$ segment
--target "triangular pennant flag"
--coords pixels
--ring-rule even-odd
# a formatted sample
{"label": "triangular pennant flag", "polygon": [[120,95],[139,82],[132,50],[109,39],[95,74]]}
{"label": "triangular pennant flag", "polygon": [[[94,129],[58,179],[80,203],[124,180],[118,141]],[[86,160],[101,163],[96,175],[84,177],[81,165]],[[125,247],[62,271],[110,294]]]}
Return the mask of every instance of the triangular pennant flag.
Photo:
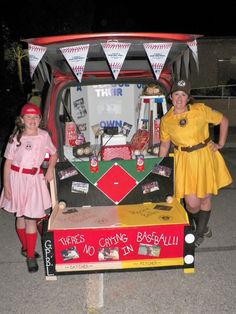
{"label": "triangular pennant flag", "polygon": [[40,46],[29,44],[28,45],[29,62],[30,68],[30,77],[32,78],[36,68],[38,65],[43,56],[47,49],[48,48]]}
{"label": "triangular pennant flag", "polygon": [[130,45],[130,43],[115,42],[109,42],[109,41],[105,43],[101,43],[103,49],[109,64],[112,72],[115,79],[117,79],[118,76],[121,69],[127,53],[129,49]]}
{"label": "triangular pennant flag", "polygon": [[188,80],[189,72],[189,64],[190,66],[189,61],[189,49],[185,50],[185,51],[183,55],[184,65],[185,69],[186,77]]}
{"label": "triangular pennant flag", "polygon": [[187,44],[191,50],[192,52],[193,57],[195,61],[197,68],[198,72],[199,70],[199,63],[198,56],[197,41],[195,40],[191,42],[187,42]]}
{"label": "triangular pennant flag", "polygon": [[76,76],[79,81],[80,82],[81,82],[83,73],[84,71],[86,60],[89,48],[89,44],[83,44],[85,45],[80,45],[67,47],[61,48],[60,49],[62,53],[66,59],[72,70]]}
{"label": "triangular pennant flag", "polygon": [[150,62],[155,75],[157,80],[158,80],[163,68],[167,57],[172,46],[172,43],[144,43],[144,47]]}

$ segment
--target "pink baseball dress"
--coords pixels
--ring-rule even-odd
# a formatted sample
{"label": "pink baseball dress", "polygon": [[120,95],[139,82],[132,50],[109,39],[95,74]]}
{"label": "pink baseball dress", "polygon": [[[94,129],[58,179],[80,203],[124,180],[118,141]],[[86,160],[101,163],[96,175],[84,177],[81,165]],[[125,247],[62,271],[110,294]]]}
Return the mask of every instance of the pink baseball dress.
{"label": "pink baseball dress", "polygon": [[[12,192],[12,198],[10,201],[4,197],[4,189],[2,192],[0,199],[0,208],[4,208],[7,212],[16,213],[16,217],[26,216],[32,218],[41,218],[45,216],[45,210],[51,207],[51,200],[48,188],[43,173],[39,173],[40,167],[44,160],[46,152],[53,156],[56,152],[56,149],[47,131],[38,128],[38,134],[33,136],[23,135],[21,138],[21,145],[17,146],[18,143],[15,137],[13,143],[8,143],[4,155],[6,159],[12,160],[12,164],[18,171],[10,170],[10,181]],[[36,174],[22,173],[23,169],[30,169],[32,168],[38,168]]]}

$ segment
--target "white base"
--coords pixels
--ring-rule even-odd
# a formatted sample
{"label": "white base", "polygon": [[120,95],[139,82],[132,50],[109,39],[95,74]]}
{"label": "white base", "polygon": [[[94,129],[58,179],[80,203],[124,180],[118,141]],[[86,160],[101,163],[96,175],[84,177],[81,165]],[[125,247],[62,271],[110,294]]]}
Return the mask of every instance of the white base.
{"label": "white base", "polygon": [[108,135],[106,134],[102,136],[102,145],[105,146],[122,145],[126,145],[126,143],[127,137],[121,134],[113,135]]}

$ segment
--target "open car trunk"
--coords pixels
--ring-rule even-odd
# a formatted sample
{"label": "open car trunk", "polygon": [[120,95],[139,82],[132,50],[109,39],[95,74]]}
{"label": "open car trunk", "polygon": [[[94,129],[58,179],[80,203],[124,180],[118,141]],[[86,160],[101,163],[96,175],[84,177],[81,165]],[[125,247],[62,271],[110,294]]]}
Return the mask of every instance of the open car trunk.
{"label": "open car trunk", "polygon": [[[135,133],[138,111],[138,99],[145,85],[152,83],[158,84],[162,94],[166,96],[175,77],[175,72],[181,59],[189,50],[189,43],[194,42],[201,35],[181,34],[149,33],[101,33],[99,34],[79,34],[26,39],[25,41],[36,48],[42,47],[47,48],[34,73],[34,79],[37,87],[42,93],[42,109],[46,124],[51,133],[54,142],[58,149],[60,161],[64,159],[63,146],[65,142],[64,129],[64,122],[73,120],[82,127],[87,123],[85,132],[88,141],[94,142],[91,133],[92,125],[98,123],[107,126],[115,126],[127,122],[133,126],[128,140]],[[101,44],[110,42],[129,43],[130,46],[117,78],[113,76],[110,65]],[[79,45],[89,45],[88,51],[81,80],[79,81],[62,52],[61,48],[73,49]],[[143,46],[148,43],[155,44],[155,43],[164,44],[171,43],[171,46],[157,80],[150,59]],[[81,117],[86,113],[75,113],[76,104],[84,109],[90,120]],[[163,58],[163,54],[153,51],[156,59]],[[184,65],[189,66],[190,61],[189,54]]]}

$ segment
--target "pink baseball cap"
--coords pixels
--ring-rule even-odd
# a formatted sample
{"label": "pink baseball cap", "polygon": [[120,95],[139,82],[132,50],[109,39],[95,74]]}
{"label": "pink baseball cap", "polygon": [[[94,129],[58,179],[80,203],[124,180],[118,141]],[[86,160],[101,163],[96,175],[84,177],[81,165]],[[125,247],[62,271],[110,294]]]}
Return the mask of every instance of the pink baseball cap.
{"label": "pink baseball cap", "polygon": [[38,106],[32,103],[27,103],[22,107],[21,111],[21,115],[31,114],[32,115],[40,115],[41,117],[41,112]]}

